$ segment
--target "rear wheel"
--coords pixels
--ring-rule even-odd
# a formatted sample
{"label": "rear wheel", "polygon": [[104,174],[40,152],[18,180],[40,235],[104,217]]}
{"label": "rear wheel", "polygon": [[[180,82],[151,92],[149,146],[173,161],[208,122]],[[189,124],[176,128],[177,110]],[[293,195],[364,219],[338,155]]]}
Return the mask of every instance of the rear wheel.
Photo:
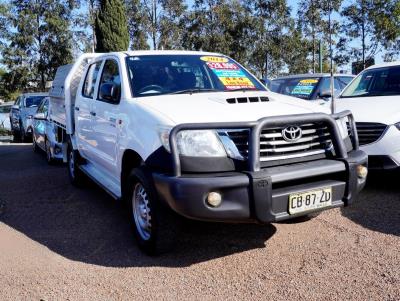
{"label": "rear wheel", "polygon": [[32,135],[32,144],[33,150],[34,152],[38,152],[39,151],[39,147],[38,147],[36,142],[35,137],[36,136]]}
{"label": "rear wheel", "polygon": [[79,152],[73,149],[71,144],[68,145],[67,160],[68,173],[71,183],[74,185],[79,187],[84,185],[86,178],[84,174],[79,168],[79,166],[82,162],[83,161],[79,154]]}
{"label": "rear wheel", "polygon": [[167,252],[172,249],[178,236],[179,227],[178,216],[169,208],[158,199],[151,175],[144,167],[133,169],[126,184],[129,185],[128,202],[130,209],[130,218],[134,234],[140,248],[144,252],[149,255],[157,255]]}
{"label": "rear wheel", "polygon": [[21,125],[23,124],[20,124],[19,131],[19,140],[22,142],[26,142],[27,138],[26,139],[26,134],[23,126]]}
{"label": "rear wheel", "polygon": [[46,138],[45,143],[46,159],[48,164],[50,165],[54,164],[54,160],[55,161],[52,155],[51,150],[50,144]]}

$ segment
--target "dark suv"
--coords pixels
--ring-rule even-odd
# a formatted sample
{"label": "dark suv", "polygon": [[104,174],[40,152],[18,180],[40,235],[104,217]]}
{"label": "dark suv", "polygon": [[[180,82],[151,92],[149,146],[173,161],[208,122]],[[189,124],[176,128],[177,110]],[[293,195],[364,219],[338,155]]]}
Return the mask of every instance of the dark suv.
{"label": "dark suv", "polygon": [[[297,75],[292,75],[278,78],[269,82],[268,87],[272,92],[274,92],[313,101],[318,100],[322,100],[329,101],[331,96],[330,87],[330,74],[301,74]],[[342,74],[334,74],[334,88],[335,96],[338,96],[340,93],[355,76]]]}

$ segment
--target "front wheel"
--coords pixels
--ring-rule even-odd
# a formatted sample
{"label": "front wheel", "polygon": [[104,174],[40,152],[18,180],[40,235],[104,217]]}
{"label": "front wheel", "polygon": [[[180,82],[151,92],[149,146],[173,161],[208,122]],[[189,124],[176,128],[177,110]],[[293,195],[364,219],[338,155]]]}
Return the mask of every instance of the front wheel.
{"label": "front wheel", "polygon": [[79,187],[83,186],[86,179],[84,173],[80,170],[79,166],[82,162],[82,158],[80,156],[78,151],[74,150],[73,149],[71,144],[68,146],[67,159],[68,174],[72,184]]}
{"label": "front wheel", "polygon": [[133,169],[126,184],[129,185],[128,202],[130,209],[130,218],[134,234],[140,249],[149,255],[158,255],[170,251],[173,247],[178,236],[179,229],[178,216],[169,208],[159,200],[152,179],[151,174],[142,167]]}

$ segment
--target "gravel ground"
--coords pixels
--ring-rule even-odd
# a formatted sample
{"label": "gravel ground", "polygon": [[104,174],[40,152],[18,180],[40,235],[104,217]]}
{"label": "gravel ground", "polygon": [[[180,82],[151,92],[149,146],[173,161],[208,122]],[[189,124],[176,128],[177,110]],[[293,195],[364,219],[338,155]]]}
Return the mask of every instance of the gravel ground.
{"label": "gravel ground", "polygon": [[155,258],[145,256],[140,252],[131,236],[124,207],[93,184],[86,189],[77,189],[69,184],[64,166],[47,166],[44,155],[33,153],[29,145],[0,145],[0,300],[130,300],[153,299],[221,300],[400,300],[400,188],[397,175],[384,174],[372,177],[357,203],[349,208],[326,211],[313,219],[295,223],[282,223],[265,226],[209,224],[188,222],[176,252]]}

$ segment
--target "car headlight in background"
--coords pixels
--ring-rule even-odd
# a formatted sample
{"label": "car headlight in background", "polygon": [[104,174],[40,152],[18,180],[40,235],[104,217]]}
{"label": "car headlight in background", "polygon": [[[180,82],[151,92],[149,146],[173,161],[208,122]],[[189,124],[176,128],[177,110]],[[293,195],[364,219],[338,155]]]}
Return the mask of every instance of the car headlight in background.
{"label": "car headlight in background", "polygon": [[400,129],[400,122],[397,123],[393,125],[396,127],[399,131]]}
{"label": "car headlight in background", "polygon": [[343,139],[345,139],[349,136],[349,132],[347,127],[348,121],[349,123],[348,117],[342,117],[344,118],[337,119],[336,122],[340,131],[340,133]]}
{"label": "car headlight in background", "polygon": [[[186,156],[199,157],[226,157],[227,155],[225,150],[217,134],[214,130],[183,130],[177,134],[177,145],[179,154]],[[170,152],[169,137],[170,129],[160,129],[160,139],[162,144],[167,151]]]}

